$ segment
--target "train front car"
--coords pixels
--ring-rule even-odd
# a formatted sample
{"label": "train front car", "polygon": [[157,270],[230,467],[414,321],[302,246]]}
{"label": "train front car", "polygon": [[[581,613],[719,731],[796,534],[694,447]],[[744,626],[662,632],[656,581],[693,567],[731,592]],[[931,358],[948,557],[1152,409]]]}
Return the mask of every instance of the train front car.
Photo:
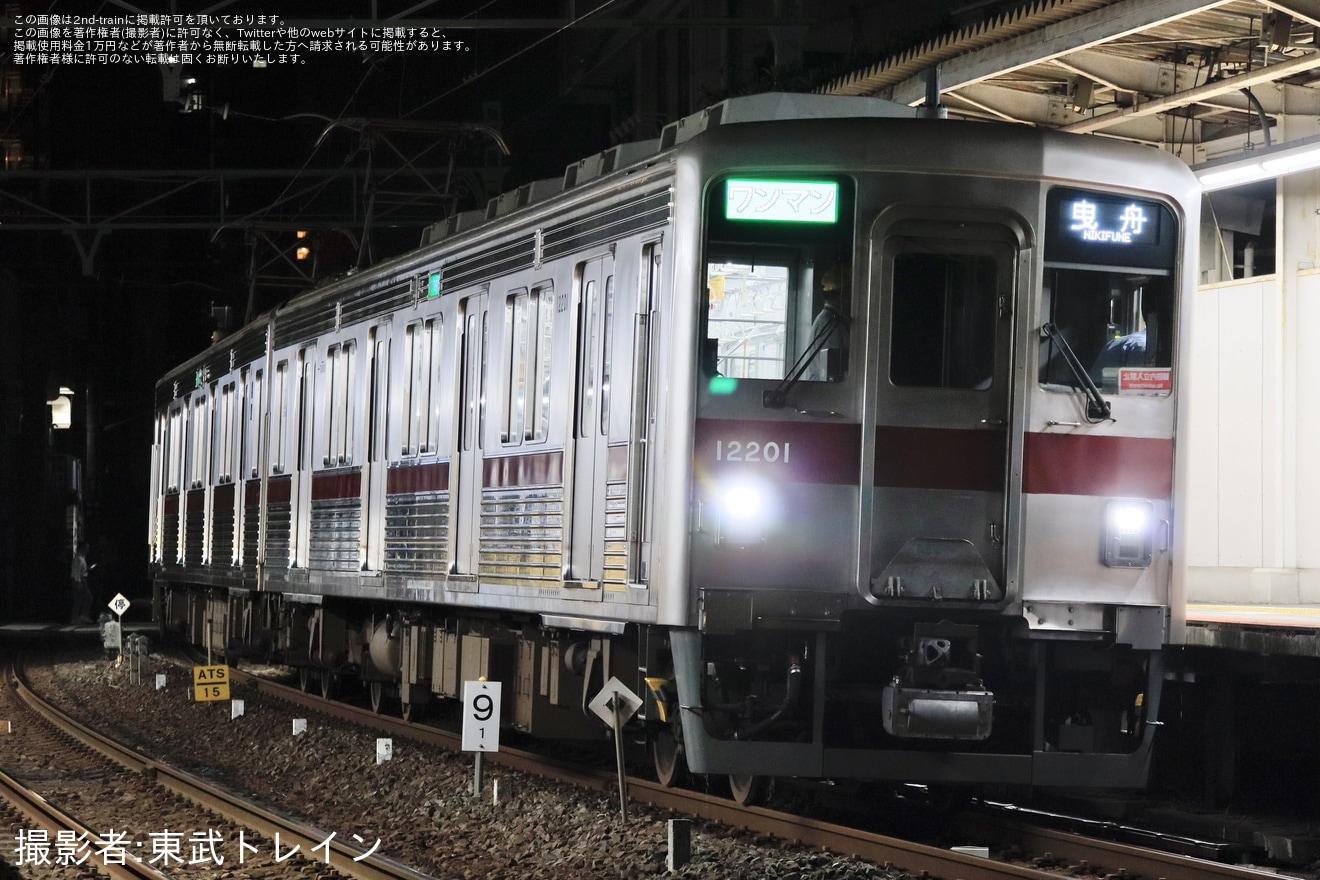
{"label": "train front car", "polygon": [[1159,703],[1162,649],[1182,631],[1173,539],[1179,359],[1189,338],[1179,303],[1191,292],[1188,230],[1196,230],[1200,195],[1186,166],[1151,149],[1026,129],[934,120],[819,120],[718,126],[682,146],[676,163],[675,228],[700,230],[699,239],[677,242],[674,338],[691,340],[691,357],[671,373],[691,380],[691,400],[674,391],[663,421],[672,448],[691,448],[691,467],[670,470],[671,491],[691,504],[666,516],[670,547],[686,534],[687,558],[666,554],[666,580],[688,577],[688,622],[669,634],[676,691],[654,742],[663,779],[681,754],[692,771],[729,774],[739,799],[757,797],[763,776],[848,777],[944,784],[1133,787],[1145,785]]}

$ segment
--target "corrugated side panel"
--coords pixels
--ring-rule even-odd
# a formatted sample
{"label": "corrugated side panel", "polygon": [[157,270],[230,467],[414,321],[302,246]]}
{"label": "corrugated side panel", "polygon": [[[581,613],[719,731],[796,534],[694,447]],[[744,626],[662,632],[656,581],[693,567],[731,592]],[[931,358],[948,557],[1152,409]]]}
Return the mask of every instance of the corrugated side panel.
{"label": "corrugated side panel", "polygon": [[564,526],[564,493],[562,487],[483,491],[479,544],[478,573],[483,581],[529,586],[558,586],[562,581]]}
{"label": "corrugated side panel", "polygon": [[441,577],[448,571],[448,558],[450,502],[448,492],[422,492],[387,496],[385,516],[385,567],[387,572]]}
{"label": "corrugated side panel", "polygon": [[362,511],[360,497],[312,500],[311,531],[309,553],[309,568],[316,570],[341,571],[358,571],[360,566],[359,543]]}

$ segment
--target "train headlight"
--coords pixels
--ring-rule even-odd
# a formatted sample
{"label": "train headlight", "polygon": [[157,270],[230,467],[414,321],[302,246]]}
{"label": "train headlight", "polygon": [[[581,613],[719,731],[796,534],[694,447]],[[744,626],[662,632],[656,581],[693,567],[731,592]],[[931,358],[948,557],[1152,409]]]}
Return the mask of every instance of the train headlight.
{"label": "train headlight", "polygon": [[752,483],[740,482],[725,487],[721,499],[721,508],[724,515],[728,520],[743,522],[759,518],[763,512],[765,501],[761,487]]}
{"label": "train headlight", "polygon": [[773,518],[772,509],[772,495],[769,487],[760,481],[744,478],[738,478],[720,485],[717,490],[716,506],[719,513],[719,523],[717,540],[719,544],[743,547],[764,542],[766,527]]}
{"label": "train headlight", "polygon": [[1151,565],[1155,519],[1153,505],[1150,501],[1121,499],[1115,499],[1106,504],[1102,561],[1108,567],[1146,567]]}

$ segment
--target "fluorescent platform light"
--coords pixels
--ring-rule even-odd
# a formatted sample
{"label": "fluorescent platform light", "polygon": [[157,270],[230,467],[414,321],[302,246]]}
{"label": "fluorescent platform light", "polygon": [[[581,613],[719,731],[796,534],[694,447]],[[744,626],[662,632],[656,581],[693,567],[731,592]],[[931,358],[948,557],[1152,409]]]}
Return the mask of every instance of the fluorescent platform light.
{"label": "fluorescent platform light", "polygon": [[1320,168],[1320,138],[1309,138],[1277,147],[1252,151],[1251,155],[1236,160],[1220,161],[1193,168],[1205,192],[1278,177],[1310,169]]}

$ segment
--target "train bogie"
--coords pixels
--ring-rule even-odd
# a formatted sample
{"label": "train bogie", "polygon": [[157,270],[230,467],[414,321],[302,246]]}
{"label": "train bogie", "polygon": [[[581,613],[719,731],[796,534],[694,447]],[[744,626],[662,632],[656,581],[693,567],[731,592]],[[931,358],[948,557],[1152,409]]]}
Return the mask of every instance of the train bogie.
{"label": "train bogie", "polygon": [[294,300],[170,374],[158,385],[151,546],[165,620],[218,649],[277,657],[322,679],[361,678],[378,705],[393,697],[410,713],[481,675],[505,682],[505,721],[536,736],[595,736],[603,730],[586,705],[615,676],[636,691],[662,779],[693,772],[731,774],[750,798],[760,774],[956,783],[1125,786],[1143,785],[1158,711],[1162,647],[1179,639],[1182,612],[1176,429],[1183,420],[1178,369],[1189,333],[1179,305],[1190,290],[1188,240],[1199,202],[1191,176],[1172,159],[1125,145],[1003,127],[901,119],[905,109],[863,99],[765,95],[731,102],[670,128],[653,150],[617,150],[570,168],[564,179],[493,204],[484,222],[438,225],[422,249]]}

